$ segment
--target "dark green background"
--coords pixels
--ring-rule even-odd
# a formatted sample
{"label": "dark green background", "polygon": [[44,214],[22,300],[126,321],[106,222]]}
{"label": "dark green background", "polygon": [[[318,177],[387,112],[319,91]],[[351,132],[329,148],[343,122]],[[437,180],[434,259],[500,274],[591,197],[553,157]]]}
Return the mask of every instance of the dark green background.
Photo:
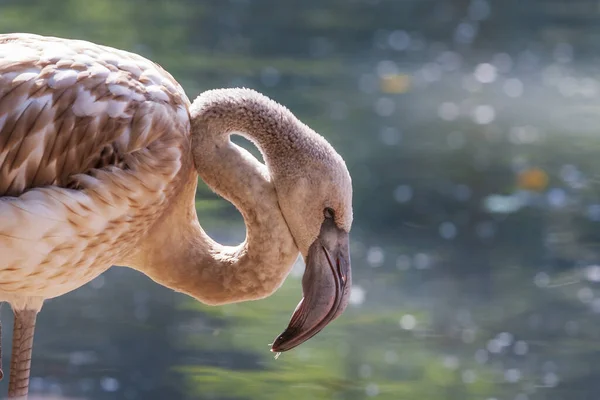
{"label": "dark green background", "polygon": [[[297,116],[329,139],[344,157],[353,176],[355,217],[351,247],[355,288],[353,302],[346,314],[305,345],[274,360],[267,345],[283,329],[300,296],[300,266],[276,295],[264,301],[212,308],[176,294],[127,269],[114,268],[90,284],[66,296],[47,302],[39,318],[32,372],[32,392],[67,399],[304,399],[593,400],[600,394],[600,187],[599,84],[600,3],[580,0],[233,0],[229,1],[5,0],[0,1],[0,32],[28,32],[83,39],[137,52],[161,64],[181,82],[191,99],[205,89],[236,86],[252,87],[288,106]],[[197,201],[201,222],[218,241],[235,244],[244,238],[243,224],[235,209],[201,186]],[[10,337],[10,310],[2,308],[6,344]]]}

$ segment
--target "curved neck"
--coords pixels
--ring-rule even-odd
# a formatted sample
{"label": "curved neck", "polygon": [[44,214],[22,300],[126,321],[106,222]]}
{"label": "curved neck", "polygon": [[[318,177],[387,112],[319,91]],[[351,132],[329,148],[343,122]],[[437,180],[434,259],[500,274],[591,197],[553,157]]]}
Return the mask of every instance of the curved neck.
{"label": "curved neck", "polygon": [[270,104],[264,104],[264,96],[258,104],[240,96],[218,96],[222,93],[237,94],[234,90],[204,92],[191,107],[192,154],[197,172],[207,185],[218,194],[233,203],[243,216],[247,229],[245,242],[237,246],[223,246],[211,239],[199,225],[193,203],[196,186],[187,189],[189,193],[183,195],[185,204],[174,204],[174,215],[165,217],[166,226],[158,227],[151,242],[163,244],[148,255],[144,249],[139,269],[161,284],[190,295],[207,304],[221,304],[263,298],[274,292],[285,279],[298,255],[298,251],[278,204],[277,195],[267,168],[245,150],[230,141],[230,133],[239,132],[257,144],[267,160],[273,151],[282,150],[279,140],[286,140],[286,134],[294,131],[294,118],[287,121],[269,113]]}

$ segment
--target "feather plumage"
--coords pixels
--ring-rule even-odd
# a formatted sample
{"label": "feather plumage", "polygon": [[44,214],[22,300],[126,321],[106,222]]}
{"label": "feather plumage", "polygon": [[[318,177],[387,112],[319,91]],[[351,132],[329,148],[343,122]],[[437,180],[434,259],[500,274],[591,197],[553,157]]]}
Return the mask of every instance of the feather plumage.
{"label": "feather plumage", "polygon": [[159,66],[138,55],[82,41],[19,34],[0,36],[0,301],[3,293],[49,297],[58,296],[94,278],[130,249],[159,215],[161,207],[167,199],[189,149],[189,101],[183,90],[171,76]]}
{"label": "feather plumage", "polygon": [[[350,176],[342,159],[324,139],[298,120],[288,109],[249,89],[222,89],[202,93],[191,106],[182,88],[161,67],[137,55],[81,41],[17,34],[0,36],[0,301],[8,301],[15,312],[15,330],[8,398],[27,396],[34,320],[44,301],[78,288],[114,264],[126,265],[142,272],[159,283],[212,305],[263,298],[273,293],[286,277],[300,251],[308,262],[302,288],[305,296],[288,329],[275,341],[273,350],[286,351],[307,340],[342,313],[349,299],[350,277],[348,238],[352,217]],[[194,202],[198,174],[211,188],[238,207],[247,226],[246,240],[237,246],[224,246],[211,239],[198,223]],[[251,139],[263,154],[267,166],[228,139],[236,131]],[[336,210],[330,212],[331,218],[324,217],[323,209]]]}

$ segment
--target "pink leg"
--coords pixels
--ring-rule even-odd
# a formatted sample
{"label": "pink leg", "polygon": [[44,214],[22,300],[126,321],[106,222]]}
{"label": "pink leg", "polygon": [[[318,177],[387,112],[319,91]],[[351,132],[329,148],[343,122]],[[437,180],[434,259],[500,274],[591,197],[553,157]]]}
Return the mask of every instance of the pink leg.
{"label": "pink leg", "polygon": [[0,322],[0,380],[2,380],[4,376],[2,362],[2,326]]}
{"label": "pink leg", "polygon": [[25,309],[23,310],[14,310],[14,324],[10,373],[9,388],[8,399],[27,399],[29,384],[30,369],[35,325],[38,310]]}

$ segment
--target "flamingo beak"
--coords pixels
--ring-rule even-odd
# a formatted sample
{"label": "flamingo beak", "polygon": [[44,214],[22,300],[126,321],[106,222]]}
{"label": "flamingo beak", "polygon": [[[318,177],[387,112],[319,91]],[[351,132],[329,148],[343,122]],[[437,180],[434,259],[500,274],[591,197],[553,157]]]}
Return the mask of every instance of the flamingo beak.
{"label": "flamingo beak", "polygon": [[348,233],[338,228],[332,219],[325,219],[321,227],[320,234],[310,247],[306,259],[306,269],[302,281],[303,297],[293,314],[286,330],[276,338],[270,351],[277,352],[282,352],[290,350],[308,340],[319,332],[332,321],[343,313],[348,303],[351,289],[351,268],[349,250],[349,237]]}

